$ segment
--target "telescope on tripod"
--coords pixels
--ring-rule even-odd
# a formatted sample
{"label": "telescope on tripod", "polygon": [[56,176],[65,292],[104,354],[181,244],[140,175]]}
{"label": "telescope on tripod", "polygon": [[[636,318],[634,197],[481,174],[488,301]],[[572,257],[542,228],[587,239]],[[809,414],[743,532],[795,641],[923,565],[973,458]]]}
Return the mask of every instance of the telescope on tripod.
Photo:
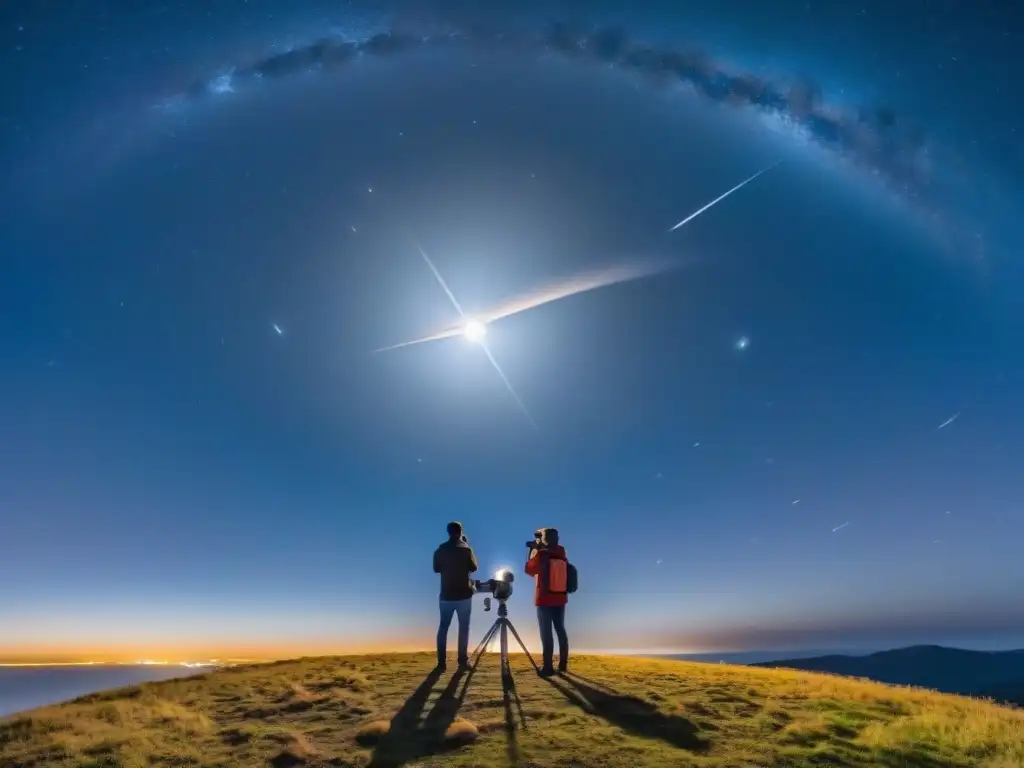
{"label": "telescope on tripod", "polygon": [[514,626],[509,619],[506,602],[511,595],[514,576],[510,570],[502,569],[497,572],[493,578],[486,580],[476,580],[474,584],[477,592],[490,594],[484,600],[484,611],[491,610],[491,594],[498,602],[497,619],[485,634],[473,654],[474,663],[497,635],[499,641],[502,677],[511,676],[508,655],[508,635],[510,631],[535,670],[539,667],[526,647]]}

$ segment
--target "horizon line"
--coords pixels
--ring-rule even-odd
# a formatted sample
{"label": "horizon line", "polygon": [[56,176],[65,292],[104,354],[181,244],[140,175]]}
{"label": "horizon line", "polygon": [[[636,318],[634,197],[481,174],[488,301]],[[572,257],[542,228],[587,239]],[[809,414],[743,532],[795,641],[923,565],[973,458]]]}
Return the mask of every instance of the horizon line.
{"label": "horizon line", "polygon": [[[193,656],[186,658],[140,659],[136,657],[98,660],[93,659],[70,661],[66,659],[61,661],[4,661],[0,658],[0,668],[34,667],[133,666],[165,666],[210,667],[252,663],[266,663],[278,661],[339,656],[355,656],[379,654],[405,654],[432,653],[433,649],[425,647],[420,649],[386,650],[367,651],[357,650],[320,653],[271,654],[257,657],[209,657]],[[746,653],[752,651],[688,651],[668,649],[591,649],[584,648],[575,652],[588,655],[698,655],[720,653]],[[510,653],[522,654],[522,649],[508,649]]]}
{"label": "horizon line", "polygon": [[[256,657],[234,657],[230,656],[175,658],[158,660],[129,657],[121,659],[61,661],[0,661],[0,668],[80,667],[101,666],[134,666],[179,667],[198,669],[210,669],[227,666],[268,663],[303,659],[388,654],[402,655],[434,652],[431,648],[418,649],[365,651],[360,650],[319,653],[274,654]],[[575,652],[582,655],[675,657],[708,656],[733,656],[749,654],[778,654],[779,659],[785,659],[787,654],[812,652],[816,655],[869,653],[928,645],[956,650],[987,652],[1024,651],[1018,646],[984,650],[937,643],[918,643],[888,647],[875,646],[862,648],[853,646],[830,648],[808,648],[721,650],[635,649],[581,649]],[[508,649],[510,653],[522,654],[522,649]]]}

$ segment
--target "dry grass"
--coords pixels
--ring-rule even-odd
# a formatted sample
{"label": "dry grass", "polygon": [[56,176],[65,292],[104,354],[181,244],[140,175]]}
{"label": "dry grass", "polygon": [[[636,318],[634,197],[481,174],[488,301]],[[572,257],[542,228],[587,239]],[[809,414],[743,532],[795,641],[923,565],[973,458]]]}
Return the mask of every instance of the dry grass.
{"label": "dry grass", "polygon": [[473,672],[431,675],[432,658],[425,654],[310,659],[244,667],[96,695],[0,721],[0,767],[138,768],[177,766],[294,768],[298,766],[434,766],[550,768],[652,768],[656,766],[797,767],[1011,768],[1024,765],[1024,712],[969,699],[802,672],[609,657],[574,658],[573,675],[546,680],[536,677],[524,658],[513,657],[513,683],[504,684],[496,657],[486,655]]}

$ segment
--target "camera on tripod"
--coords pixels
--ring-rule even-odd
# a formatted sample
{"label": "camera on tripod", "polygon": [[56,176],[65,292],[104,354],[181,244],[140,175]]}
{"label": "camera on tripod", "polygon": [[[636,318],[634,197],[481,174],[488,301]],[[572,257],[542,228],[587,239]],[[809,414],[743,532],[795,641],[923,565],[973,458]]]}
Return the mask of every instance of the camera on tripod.
{"label": "camera on tripod", "polygon": [[[493,578],[485,580],[476,580],[474,583],[476,592],[483,593],[487,593],[497,599],[500,603],[504,603],[512,594],[512,584],[514,580],[514,575],[509,569],[502,569],[497,572]],[[484,610],[488,612],[491,608],[491,597],[487,596],[484,601]]]}

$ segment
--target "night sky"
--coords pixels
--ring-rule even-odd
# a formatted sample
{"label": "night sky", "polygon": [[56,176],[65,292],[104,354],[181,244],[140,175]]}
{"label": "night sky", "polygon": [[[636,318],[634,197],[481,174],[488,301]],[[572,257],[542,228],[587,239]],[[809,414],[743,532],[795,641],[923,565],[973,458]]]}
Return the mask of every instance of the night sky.
{"label": "night sky", "polygon": [[[429,647],[436,625],[437,580],[429,565],[449,519],[461,520],[486,572],[520,564],[534,528],[555,525],[582,578],[567,618],[578,649],[670,652],[884,647],[925,641],[988,648],[1024,645],[1024,269],[1021,265],[1024,107],[1014,62],[1024,20],[1009,2],[938,2],[446,3],[381,6],[254,1],[123,3],[4,3],[0,15],[0,566],[0,656],[10,659],[235,657]],[[550,302],[489,324],[485,347],[460,337],[374,352],[463,322],[419,250],[427,254],[468,317],[600,270],[657,273]],[[528,581],[521,575],[509,611],[527,639],[536,638]],[[668,228],[756,172],[780,163],[677,230]],[[494,618],[475,606],[474,637]]]}

